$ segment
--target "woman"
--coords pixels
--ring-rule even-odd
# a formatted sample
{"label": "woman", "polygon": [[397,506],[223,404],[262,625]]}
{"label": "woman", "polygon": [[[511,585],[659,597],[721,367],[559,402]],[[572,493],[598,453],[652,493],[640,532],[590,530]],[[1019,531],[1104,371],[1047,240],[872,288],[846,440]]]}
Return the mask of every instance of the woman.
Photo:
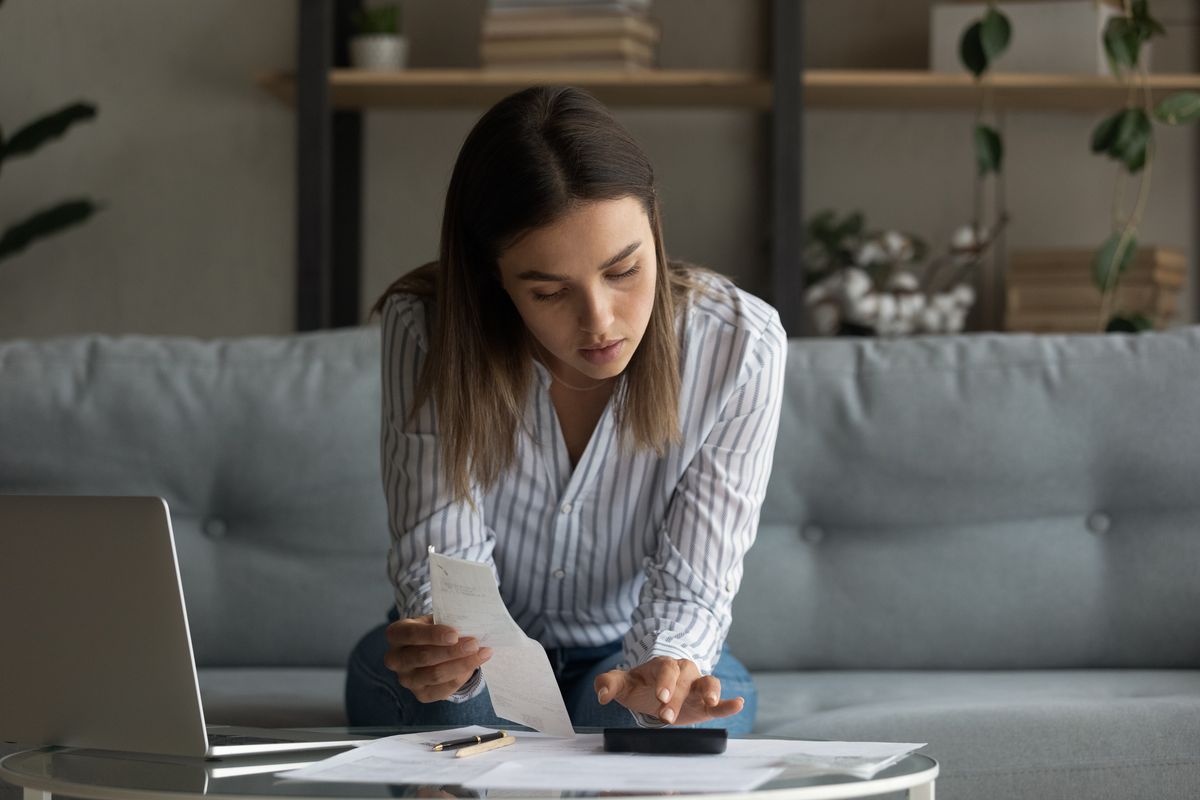
{"label": "woman", "polygon": [[713,272],[666,260],[652,167],[639,146],[592,95],[567,87],[534,87],[503,99],[480,119],[465,141],[449,182],[438,259],[395,282],[374,307],[382,316],[383,358],[382,468],[392,539],[387,568],[397,597],[389,622],[366,634],[351,657],[347,686],[349,720],[354,725],[497,724],[480,667],[492,654],[432,620],[426,550],[491,564],[510,614],[529,636],[545,645],[574,724],[597,727],[699,725],[750,731],[756,699],[748,671],[723,647],[745,552],[754,539],[778,426],[786,343],[776,310]]}

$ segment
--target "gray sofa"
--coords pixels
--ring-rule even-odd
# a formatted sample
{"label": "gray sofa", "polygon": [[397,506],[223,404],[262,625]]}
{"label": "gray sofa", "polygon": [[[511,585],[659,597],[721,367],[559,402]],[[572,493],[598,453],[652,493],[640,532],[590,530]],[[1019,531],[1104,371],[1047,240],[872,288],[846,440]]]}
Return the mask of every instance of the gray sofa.
{"label": "gray sofa", "polygon": [[[943,767],[937,793],[944,798],[1194,796],[1200,788],[1200,327],[1134,337],[969,335],[898,340],[794,340],[771,486],[736,606],[730,646],[755,673],[760,691],[758,732],[816,738],[924,741]],[[377,328],[327,333],[208,341],[142,337],[85,337],[0,343],[0,493],[152,494],[167,498],[173,517],[206,712],[210,722],[310,726],[342,723],[343,667],[356,638],[384,618],[392,597],[385,573],[387,530],[378,474],[379,348]]]}

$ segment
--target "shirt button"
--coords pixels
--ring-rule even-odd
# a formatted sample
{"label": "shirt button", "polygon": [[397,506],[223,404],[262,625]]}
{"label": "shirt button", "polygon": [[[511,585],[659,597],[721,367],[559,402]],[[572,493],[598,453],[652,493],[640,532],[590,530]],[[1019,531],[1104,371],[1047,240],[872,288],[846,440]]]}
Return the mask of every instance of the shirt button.
{"label": "shirt button", "polygon": [[553,576],[558,579],[563,579],[565,576],[565,571],[560,568],[553,571]]}
{"label": "shirt button", "polygon": [[725,585],[726,591],[730,592],[734,592],[735,588],[734,580],[728,580]]}
{"label": "shirt button", "polygon": [[561,514],[570,514],[572,510],[572,506],[570,502],[564,503],[561,507]]}

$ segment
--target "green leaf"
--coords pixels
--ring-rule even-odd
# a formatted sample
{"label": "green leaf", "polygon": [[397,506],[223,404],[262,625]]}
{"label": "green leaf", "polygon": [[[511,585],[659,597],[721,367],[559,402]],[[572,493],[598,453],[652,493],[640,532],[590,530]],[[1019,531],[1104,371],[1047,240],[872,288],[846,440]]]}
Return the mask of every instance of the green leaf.
{"label": "green leaf", "polygon": [[1136,238],[1131,236],[1126,243],[1123,251],[1118,255],[1117,250],[1122,238],[1122,232],[1116,232],[1108,238],[1097,253],[1093,263],[1093,281],[1096,288],[1102,292],[1109,288],[1110,280],[1110,273],[1115,269],[1117,274],[1112,277],[1111,284],[1115,288],[1120,275],[1125,272],[1132,263],[1137,245]]}
{"label": "green leaf", "polygon": [[36,213],[22,222],[8,228],[0,239],[0,260],[13,255],[24,249],[35,240],[46,237],[87,220],[99,207],[86,198],[64,202],[47,210]]}
{"label": "green leaf", "polygon": [[1142,41],[1147,41],[1153,36],[1161,36],[1166,35],[1166,29],[1156,20],[1150,16],[1148,0],[1134,0],[1131,7],[1133,24],[1138,31]]}
{"label": "green leaf", "polygon": [[1157,107],[1154,112],[1158,119],[1168,124],[1174,125],[1192,122],[1200,117],[1200,94],[1193,92],[1179,92],[1164,99]]}
{"label": "green leaf", "polygon": [[0,160],[30,153],[34,151],[47,141],[62,136],[71,125],[96,117],[96,106],[86,103],[76,103],[41,118],[19,130],[6,141],[0,155]]}
{"label": "green leaf", "polygon": [[1121,16],[1116,16],[1109,19],[1103,34],[1105,49],[1111,61],[1120,67],[1131,69],[1136,65],[1140,51],[1141,39],[1133,23],[1128,18]]}
{"label": "green leaf", "polygon": [[988,62],[994,62],[997,58],[1010,44],[1012,29],[1008,17],[994,7],[990,7],[984,17],[981,24],[980,38],[982,49]]}
{"label": "green leaf", "polygon": [[1091,143],[1091,149],[1093,153],[1108,153],[1111,149],[1116,140],[1120,124],[1124,111],[1119,111],[1106,118],[1097,126],[1093,132]]}
{"label": "green leaf", "polygon": [[985,51],[982,39],[982,23],[977,21],[967,28],[960,41],[960,58],[965,67],[978,79],[988,68],[988,58]]}
{"label": "green leaf", "polygon": [[1153,328],[1153,322],[1146,315],[1138,313],[1131,315],[1114,315],[1108,322],[1105,329],[1105,333],[1139,333]]}
{"label": "green leaf", "polygon": [[1140,108],[1131,108],[1124,111],[1120,120],[1116,139],[1108,154],[1115,159],[1121,161],[1129,172],[1136,173],[1144,167],[1148,145],[1152,135],[1152,124],[1146,112]]}
{"label": "green leaf", "polygon": [[974,136],[976,159],[980,175],[985,175],[991,172],[999,173],[1003,160],[1003,144],[999,133],[992,127],[985,125],[976,125]]}

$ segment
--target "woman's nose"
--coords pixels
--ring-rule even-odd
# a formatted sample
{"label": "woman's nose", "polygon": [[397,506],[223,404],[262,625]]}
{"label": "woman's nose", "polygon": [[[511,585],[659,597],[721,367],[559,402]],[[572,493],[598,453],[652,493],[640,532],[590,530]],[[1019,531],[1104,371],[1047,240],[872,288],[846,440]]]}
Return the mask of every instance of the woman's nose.
{"label": "woman's nose", "polygon": [[602,293],[594,293],[584,297],[583,305],[580,311],[580,325],[582,329],[590,333],[607,333],[610,329],[614,318],[611,299]]}

